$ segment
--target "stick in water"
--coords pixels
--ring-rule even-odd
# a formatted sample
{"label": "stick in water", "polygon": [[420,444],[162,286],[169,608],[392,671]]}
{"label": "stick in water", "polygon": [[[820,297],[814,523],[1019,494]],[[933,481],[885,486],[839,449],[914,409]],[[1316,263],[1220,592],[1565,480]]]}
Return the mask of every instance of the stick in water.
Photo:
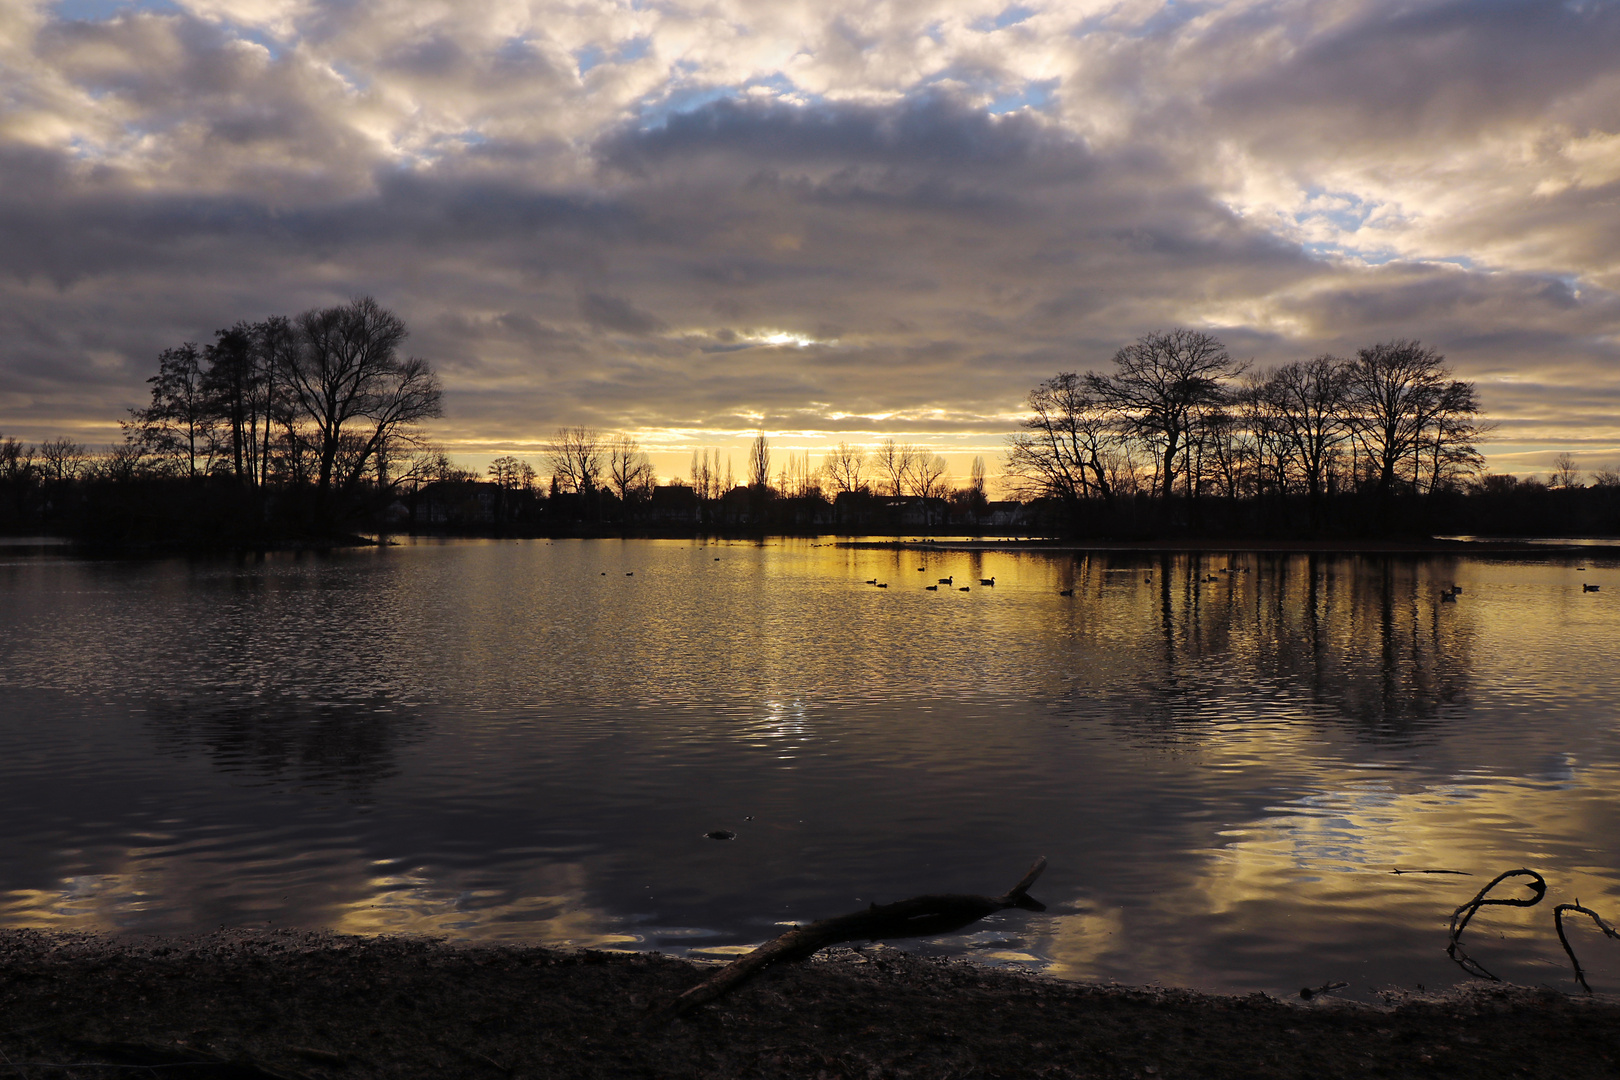
{"label": "stick in water", "polygon": [[793,928],[735,961],[653,1013],[656,1020],[668,1021],[695,1007],[725,995],[769,965],[784,961],[803,960],[824,947],[852,940],[874,940],[936,935],[954,932],[997,911],[1015,907],[1032,911],[1043,911],[1046,907],[1026,894],[1047,866],[1045,857],[1039,857],[1013,889],[998,897],[963,894],[925,895],[885,905],[872,904],[868,909]]}

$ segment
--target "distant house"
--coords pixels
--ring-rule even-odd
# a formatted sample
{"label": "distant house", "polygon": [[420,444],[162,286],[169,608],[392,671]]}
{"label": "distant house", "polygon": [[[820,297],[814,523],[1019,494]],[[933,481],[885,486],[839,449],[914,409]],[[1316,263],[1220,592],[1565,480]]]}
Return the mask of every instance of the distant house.
{"label": "distant house", "polygon": [[884,500],[886,513],[891,526],[907,528],[925,528],[947,523],[950,508],[944,498],[924,498],[911,496],[897,498],[891,497]]}
{"label": "distant house", "polygon": [[649,510],[652,520],[656,523],[694,525],[701,523],[701,503],[695,491],[687,485],[668,485],[654,487],[649,504]]}
{"label": "distant house", "polygon": [[490,482],[447,480],[430,483],[418,489],[412,498],[414,512],[412,517],[413,523],[455,525],[494,523],[501,494],[499,485]]}
{"label": "distant house", "polygon": [[987,504],[986,521],[991,528],[1006,530],[1021,526],[1025,523],[1024,505],[1015,500],[994,501]]}

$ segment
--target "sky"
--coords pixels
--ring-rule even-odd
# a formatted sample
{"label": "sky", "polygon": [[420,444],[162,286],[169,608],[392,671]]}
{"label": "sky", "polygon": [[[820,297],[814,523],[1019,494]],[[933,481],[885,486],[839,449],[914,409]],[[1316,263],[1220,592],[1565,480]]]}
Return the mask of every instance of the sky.
{"label": "sky", "polygon": [[636,433],[664,476],[685,472],[694,447],[724,449],[743,472],[748,438],[764,430],[778,454],[893,438],[944,452],[959,479],[980,453],[993,473],[1028,390],[1059,371],[1104,369],[1119,346],[1175,325],[1207,331],[1259,368],[1404,337],[1438,348],[1497,425],[1485,448],[1492,471],[1535,474],[1569,451],[1583,469],[1620,468],[1620,2],[1322,0],[1058,2],[712,0],[446,3],[422,0],[0,0],[0,435],[106,445],[129,407],[143,404],[159,350],[233,324],[373,295],[412,327],[408,347],[443,376],[446,412],[432,436],[470,466],[508,452],[534,461],[560,425]]}

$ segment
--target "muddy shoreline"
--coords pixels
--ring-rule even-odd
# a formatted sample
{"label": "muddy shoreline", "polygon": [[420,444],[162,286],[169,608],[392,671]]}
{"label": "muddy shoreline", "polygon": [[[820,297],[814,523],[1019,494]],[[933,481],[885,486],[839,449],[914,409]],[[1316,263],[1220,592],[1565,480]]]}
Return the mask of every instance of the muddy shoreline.
{"label": "muddy shoreline", "polygon": [[186,939],[135,939],[29,930],[0,930],[0,1077],[182,1076],[195,1078],[636,1077],[930,1078],[999,1077],[1167,1078],[1508,1077],[1611,1078],[1620,1074],[1620,1000],[1572,997],[1552,990],[1479,983],[1436,996],[1387,995],[1381,1004],[1202,994],[1186,990],[1078,984],[956,960],[921,959],[888,947],[830,950],[810,962],[773,969],[727,998],[666,1024],[649,1024],[647,1012],[703,978],[713,967],[660,955],[461,945],[410,937],[357,938],[310,932],[227,932]]}

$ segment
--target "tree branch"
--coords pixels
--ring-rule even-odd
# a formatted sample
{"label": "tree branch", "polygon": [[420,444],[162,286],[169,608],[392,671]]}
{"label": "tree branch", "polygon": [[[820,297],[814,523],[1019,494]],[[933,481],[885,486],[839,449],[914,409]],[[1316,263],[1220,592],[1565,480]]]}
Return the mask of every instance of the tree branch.
{"label": "tree branch", "polygon": [[796,927],[746,954],[650,1014],[654,1023],[668,1022],[695,1007],[729,993],[769,965],[784,961],[802,960],[825,947],[846,941],[890,939],[951,933],[997,911],[1015,907],[1033,911],[1044,911],[1046,907],[1026,894],[1047,866],[1045,857],[1039,857],[1015,887],[998,897],[957,894],[924,895],[886,905],[872,904],[868,909]]}

